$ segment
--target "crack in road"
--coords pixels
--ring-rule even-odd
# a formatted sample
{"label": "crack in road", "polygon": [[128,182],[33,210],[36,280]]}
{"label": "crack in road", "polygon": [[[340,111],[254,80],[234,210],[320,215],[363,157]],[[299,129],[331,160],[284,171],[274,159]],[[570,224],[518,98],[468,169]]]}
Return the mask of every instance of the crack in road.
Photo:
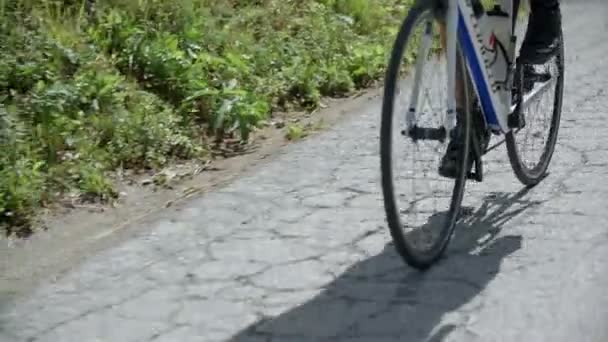
{"label": "crack in road", "polygon": [[277,341],[573,341],[604,342],[608,337],[608,286],[608,232],[608,184],[606,180],[608,164],[608,101],[604,90],[608,85],[608,45],[603,32],[588,23],[606,21],[608,4],[597,1],[566,1],[563,5],[567,56],[565,92],[562,126],[549,177],[532,190],[523,190],[512,174],[505,151],[494,151],[487,156],[490,173],[483,184],[470,184],[464,198],[467,214],[458,228],[445,258],[427,273],[418,273],[405,266],[393,248],[385,223],[379,182],[377,148],[379,99],[373,99],[347,121],[313,139],[285,147],[287,151],[258,170],[216,192],[192,200],[182,208],[170,208],[141,237],[94,256],[78,268],[13,305],[0,306],[0,341],[93,341],[217,341],[240,342]]}

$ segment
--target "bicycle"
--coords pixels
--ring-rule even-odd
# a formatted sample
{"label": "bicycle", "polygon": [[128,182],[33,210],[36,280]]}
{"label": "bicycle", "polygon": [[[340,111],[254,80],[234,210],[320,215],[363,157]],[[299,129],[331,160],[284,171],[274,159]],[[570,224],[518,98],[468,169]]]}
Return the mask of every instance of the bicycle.
{"label": "bicycle", "polygon": [[[506,141],[509,160],[516,177],[525,186],[532,187],[544,179],[555,148],[560,122],[563,92],[564,72],[563,33],[558,54],[544,66],[525,65],[516,58],[519,0],[497,0],[492,8],[486,9],[479,1],[463,0],[416,0],[402,24],[394,43],[385,80],[380,136],[381,172],[386,218],[395,247],[406,263],[420,270],[428,268],[442,256],[452,237],[459,218],[467,180],[483,182],[483,156]],[[412,168],[394,172],[393,167],[396,162],[407,161],[406,157],[392,158],[393,146],[392,138],[397,137],[402,145],[414,146],[413,159],[422,148],[428,147],[442,155],[458,119],[465,138],[459,160],[461,168],[455,178],[438,177],[431,184],[448,183],[446,192],[433,190],[430,195],[411,201],[405,206],[400,206],[397,200],[410,195],[416,196],[421,188],[414,184],[411,191],[396,197],[395,188],[396,181],[411,180],[415,183],[422,177],[431,174],[438,175],[439,160],[425,157],[421,161],[423,168],[416,171]],[[529,116],[534,104],[547,94],[553,94],[549,128],[538,159],[529,166],[523,158],[525,150],[518,146],[520,134],[531,125],[529,118],[540,118],[539,113]],[[421,76],[425,68],[437,72],[447,71],[447,80],[437,94],[446,93],[445,110],[438,110],[425,101],[420,101],[422,85],[433,79]],[[401,94],[403,82],[411,82],[412,78],[402,76],[399,68],[408,62],[412,66],[413,80],[408,108],[396,112],[395,103]],[[427,247],[418,247],[414,244],[421,234],[405,233],[404,229],[417,226],[427,230],[438,226],[440,231],[430,238],[424,237],[422,241]],[[438,212],[436,204],[441,201],[449,202],[446,210]],[[492,136],[504,137],[502,141],[490,146]],[[400,214],[412,214],[416,217],[403,221]],[[409,50],[405,49],[412,40],[419,43]],[[405,124],[395,125],[393,119],[404,119]],[[424,24],[420,33],[413,29],[420,23]],[[425,117],[425,103],[432,107]],[[428,67],[429,63],[439,63],[442,67]],[[421,222],[416,210],[420,208],[423,215]]]}

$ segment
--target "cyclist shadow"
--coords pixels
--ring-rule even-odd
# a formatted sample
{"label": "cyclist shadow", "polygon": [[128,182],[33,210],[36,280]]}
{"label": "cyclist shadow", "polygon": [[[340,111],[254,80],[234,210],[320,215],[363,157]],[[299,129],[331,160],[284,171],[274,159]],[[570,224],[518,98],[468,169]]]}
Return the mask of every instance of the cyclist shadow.
{"label": "cyclist shadow", "polygon": [[[390,244],[379,254],[352,266],[323,289],[320,294],[305,303],[275,317],[259,321],[236,334],[229,340],[237,342],[272,341],[441,341],[456,327],[450,324],[442,325],[442,319],[445,314],[458,309],[476,297],[499,272],[502,260],[521,248],[521,236],[501,236],[481,244],[477,241],[484,236],[496,237],[504,224],[517,215],[538,203],[524,200],[525,190],[512,196],[496,193],[488,196],[480,208],[466,217],[458,228],[461,233],[455,236],[447,257],[427,272],[417,272],[405,266]],[[431,217],[428,224],[434,224],[435,217]]]}
{"label": "cyclist shadow", "polygon": [[[490,240],[498,235],[505,224],[527,210],[543,203],[545,201],[532,201],[524,198],[532,188],[524,188],[518,192],[514,194],[500,192],[493,192],[486,195],[480,207],[476,209],[469,207],[463,207],[461,217],[455,231],[456,238],[451,242],[450,249],[454,252],[461,252],[466,253],[469,248],[483,238],[485,241]],[[429,217],[429,222],[433,221],[435,217]],[[438,220],[435,224],[439,224]]]}

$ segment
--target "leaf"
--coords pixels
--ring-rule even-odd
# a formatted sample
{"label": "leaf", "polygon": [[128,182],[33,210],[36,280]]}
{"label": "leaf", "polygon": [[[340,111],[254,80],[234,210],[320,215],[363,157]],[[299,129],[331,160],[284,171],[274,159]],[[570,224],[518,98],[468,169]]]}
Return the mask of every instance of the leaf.
{"label": "leaf", "polygon": [[236,101],[238,100],[234,99],[224,99],[221,106],[217,111],[217,112],[213,125],[214,129],[218,130],[222,128],[223,127],[226,116],[226,115],[230,113]]}
{"label": "leaf", "polygon": [[220,94],[220,91],[216,89],[209,88],[205,89],[204,89],[196,91],[196,92],[184,99],[184,102],[191,102],[202,97],[209,96],[216,96]]}

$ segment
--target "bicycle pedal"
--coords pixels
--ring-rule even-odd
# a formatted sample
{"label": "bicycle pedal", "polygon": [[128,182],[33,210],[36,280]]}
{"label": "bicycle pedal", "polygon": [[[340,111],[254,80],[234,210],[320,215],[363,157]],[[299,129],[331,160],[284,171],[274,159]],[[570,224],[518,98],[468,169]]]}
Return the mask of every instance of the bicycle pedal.
{"label": "bicycle pedal", "polygon": [[429,128],[416,126],[412,126],[409,130],[405,130],[401,132],[402,135],[411,137],[414,141],[423,140],[432,140],[439,141],[443,143],[447,137],[447,131],[444,127],[436,128]]}

